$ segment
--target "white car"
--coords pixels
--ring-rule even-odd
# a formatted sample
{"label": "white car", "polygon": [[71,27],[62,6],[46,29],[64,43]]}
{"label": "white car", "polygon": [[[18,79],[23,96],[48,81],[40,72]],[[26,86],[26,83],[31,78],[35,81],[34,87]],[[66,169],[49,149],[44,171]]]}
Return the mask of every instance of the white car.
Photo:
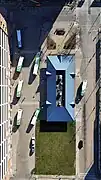
{"label": "white car", "polygon": [[19,126],[21,121],[23,110],[22,109],[18,109],[17,116],[17,121],[16,125]]}
{"label": "white car", "polygon": [[82,85],[81,96],[83,97],[85,93],[87,86],[87,80],[84,80]]}

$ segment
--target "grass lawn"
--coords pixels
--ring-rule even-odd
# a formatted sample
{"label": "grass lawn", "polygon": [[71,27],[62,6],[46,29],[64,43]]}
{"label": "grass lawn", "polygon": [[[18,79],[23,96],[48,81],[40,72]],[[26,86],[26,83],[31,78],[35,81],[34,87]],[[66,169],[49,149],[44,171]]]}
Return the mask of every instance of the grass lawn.
{"label": "grass lawn", "polygon": [[[67,126],[67,132],[40,132],[40,122],[37,122],[36,129],[36,166],[35,173],[38,174],[55,175],[53,174],[62,175],[74,175],[75,173],[75,141],[73,135],[75,134],[75,124],[71,123],[68,123]],[[72,138],[73,137],[73,140]]]}

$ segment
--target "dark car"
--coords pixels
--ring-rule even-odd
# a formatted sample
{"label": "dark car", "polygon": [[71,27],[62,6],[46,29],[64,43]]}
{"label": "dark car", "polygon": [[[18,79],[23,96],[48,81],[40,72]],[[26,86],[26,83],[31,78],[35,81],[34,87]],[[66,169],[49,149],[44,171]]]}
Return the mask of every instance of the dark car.
{"label": "dark car", "polygon": [[32,137],[31,142],[31,152],[34,153],[35,149],[35,137]]}

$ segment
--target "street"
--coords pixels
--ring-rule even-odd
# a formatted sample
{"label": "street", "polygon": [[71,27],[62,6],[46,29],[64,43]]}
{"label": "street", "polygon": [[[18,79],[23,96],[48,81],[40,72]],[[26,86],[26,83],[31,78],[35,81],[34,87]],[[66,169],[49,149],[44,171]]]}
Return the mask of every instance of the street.
{"label": "street", "polygon": [[[31,11],[27,11],[27,12],[19,9],[18,7],[13,9],[8,8],[7,14],[8,22],[11,55],[12,71],[12,77],[11,81],[12,87],[12,119],[13,123],[12,136],[12,178],[15,179],[29,179],[33,173],[35,168],[35,153],[31,155],[30,154],[30,147],[31,137],[36,135],[35,134],[35,127],[30,128],[30,122],[36,108],[39,107],[40,97],[40,91],[39,87],[40,83],[40,78],[39,73],[35,79],[32,74],[33,68],[33,59],[36,53],[39,51],[42,44],[45,38],[51,29],[53,23],[61,9],[61,5],[57,7],[45,8],[45,7],[34,9],[33,9],[32,13]],[[15,96],[16,87],[19,80],[24,80],[24,81],[21,98],[18,101]],[[22,42],[23,46],[22,50],[19,51],[17,47],[16,33],[16,29],[21,29],[22,35]],[[15,128],[15,123],[17,111],[19,108],[23,108],[23,113],[20,127],[19,128]],[[22,70],[20,74],[17,74],[15,70],[16,68],[17,62],[20,55],[24,56],[24,62]]]}

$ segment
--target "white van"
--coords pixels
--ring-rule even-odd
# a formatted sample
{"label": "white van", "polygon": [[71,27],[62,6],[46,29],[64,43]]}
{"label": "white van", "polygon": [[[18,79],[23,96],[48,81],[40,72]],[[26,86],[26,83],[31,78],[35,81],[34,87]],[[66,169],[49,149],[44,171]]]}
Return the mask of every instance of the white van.
{"label": "white van", "polygon": [[17,36],[17,40],[18,48],[22,48],[22,41],[21,34],[21,30],[16,30]]}

